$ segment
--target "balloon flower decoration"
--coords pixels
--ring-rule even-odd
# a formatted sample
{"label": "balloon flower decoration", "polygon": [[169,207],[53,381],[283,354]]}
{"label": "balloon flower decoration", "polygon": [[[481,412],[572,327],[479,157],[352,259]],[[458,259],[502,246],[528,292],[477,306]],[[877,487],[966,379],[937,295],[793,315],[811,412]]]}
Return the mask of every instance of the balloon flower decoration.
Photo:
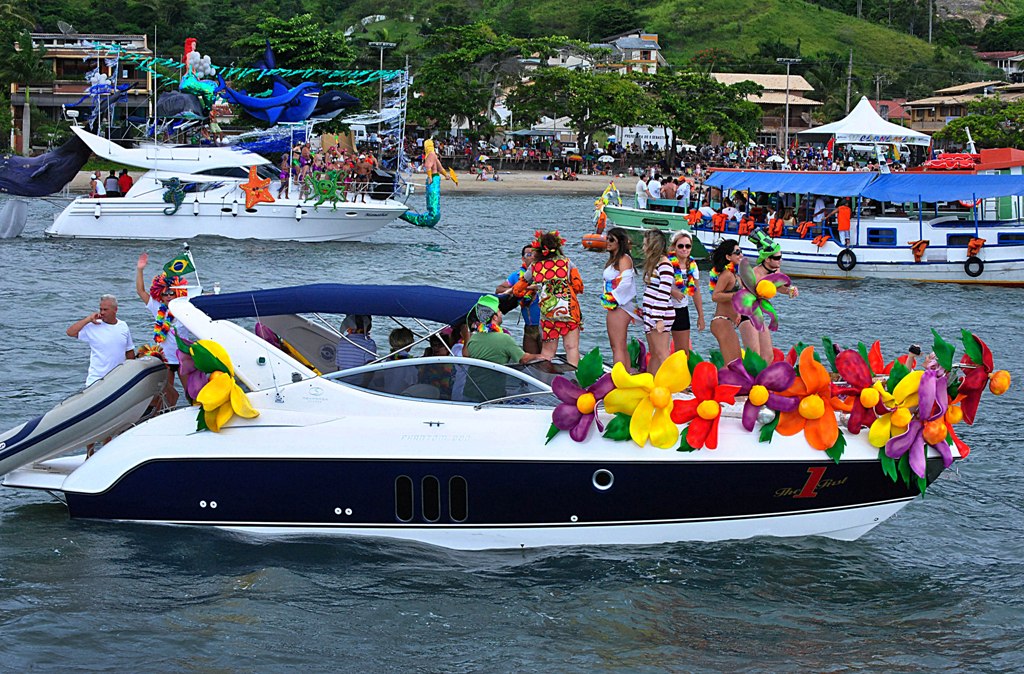
{"label": "balloon flower decoration", "polygon": [[596,410],[597,406],[614,387],[611,375],[603,373],[602,362],[599,349],[595,348],[582,359],[577,367],[576,382],[564,377],[558,377],[552,383],[552,391],[561,402],[556,407],[552,416],[553,422],[548,434],[548,442],[560,431],[567,430],[574,441],[581,442],[586,439],[592,426],[596,423],[600,432],[605,428],[598,418]]}
{"label": "balloon flower decoration", "polygon": [[754,327],[759,331],[763,331],[767,325],[767,330],[774,331],[778,330],[778,315],[771,302],[778,292],[778,288],[790,284],[790,279],[787,275],[780,272],[769,274],[758,281],[754,272],[746,258],[739,263],[738,274],[742,287],[733,297],[733,305],[738,313],[749,317]]}
{"label": "balloon flower decoration", "polygon": [[649,439],[653,446],[665,449],[673,447],[679,439],[679,431],[671,417],[673,409],[673,395],[681,392],[689,386],[691,381],[686,352],[681,350],[669,356],[662,364],[654,376],[649,373],[629,374],[620,362],[613,366],[611,375],[615,388],[605,396],[604,407],[609,413],[622,415],[614,426],[610,424],[606,436],[616,437],[620,432],[620,428],[628,417],[628,435],[637,445],[644,446]]}
{"label": "balloon flower decoration", "polygon": [[197,419],[197,431],[206,429],[217,432],[236,414],[245,418],[254,418],[260,414],[249,402],[247,395],[236,383],[234,375],[233,365],[229,356],[221,345],[211,340],[198,340],[189,346],[189,353],[196,369],[209,375],[209,379],[195,397],[195,402],[202,406]]}

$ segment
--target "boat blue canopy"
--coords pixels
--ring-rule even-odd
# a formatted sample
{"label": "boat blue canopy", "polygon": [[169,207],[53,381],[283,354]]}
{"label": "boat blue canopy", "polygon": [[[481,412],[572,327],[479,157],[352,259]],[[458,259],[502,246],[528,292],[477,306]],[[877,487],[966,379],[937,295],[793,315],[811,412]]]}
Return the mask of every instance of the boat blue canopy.
{"label": "boat blue canopy", "polygon": [[423,285],[401,286],[333,284],[313,284],[301,286],[201,296],[190,300],[192,304],[214,319],[228,319],[315,312],[412,318],[447,323],[452,323],[465,316],[481,297],[479,293],[454,290]]}
{"label": "boat blue canopy", "polygon": [[730,190],[750,190],[755,192],[795,194],[816,194],[832,196],[849,196],[859,194],[877,175],[873,173],[841,173],[778,171],[716,171],[705,181],[705,185]]}
{"label": "boat blue canopy", "polygon": [[1024,175],[1011,175],[912,173],[882,174],[867,172],[834,172],[740,171],[715,171],[704,183],[709,186],[730,190],[750,190],[755,192],[797,194],[813,194],[833,196],[859,196],[880,201],[903,203],[920,201],[929,203],[1006,196],[1024,195]]}
{"label": "boat blue canopy", "polygon": [[1024,175],[948,174],[919,173],[881,174],[859,194],[864,197],[880,201],[897,202],[920,202],[933,203],[938,201],[971,200],[983,198],[1020,195],[1024,194]]}

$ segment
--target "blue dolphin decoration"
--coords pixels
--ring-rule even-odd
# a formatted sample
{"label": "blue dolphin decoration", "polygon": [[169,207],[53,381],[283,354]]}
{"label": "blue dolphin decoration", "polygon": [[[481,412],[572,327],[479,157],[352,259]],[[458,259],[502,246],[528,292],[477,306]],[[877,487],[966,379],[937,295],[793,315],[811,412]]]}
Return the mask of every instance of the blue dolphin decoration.
{"label": "blue dolphin decoration", "polygon": [[319,83],[305,82],[289,89],[279,82],[275,82],[270,97],[258,97],[247,95],[244,90],[236,91],[228,87],[222,77],[218,75],[220,86],[219,93],[230,103],[240,106],[250,115],[272,125],[282,122],[301,122],[309,117],[316,105],[321,89]]}
{"label": "blue dolphin decoration", "polygon": [[36,157],[25,157],[14,155],[0,157],[0,192],[19,196],[38,197],[56,193],[72,180],[90,157],[92,151],[76,134],[55,150]]}
{"label": "blue dolphin decoration", "polygon": [[[321,92],[314,108],[309,116],[316,118],[331,118],[337,115],[342,109],[358,106],[360,102],[358,98],[339,90],[326,90]],[[253,67],[260,70],[272,70],[277,68],[276,59],[268,38],[265,42],[265,50],[263,56],[255,62]],[[276,96],[281,95],[291,88],[290,84],[278,74],[272,74],[271,81],[273,86],[272,95]]]}

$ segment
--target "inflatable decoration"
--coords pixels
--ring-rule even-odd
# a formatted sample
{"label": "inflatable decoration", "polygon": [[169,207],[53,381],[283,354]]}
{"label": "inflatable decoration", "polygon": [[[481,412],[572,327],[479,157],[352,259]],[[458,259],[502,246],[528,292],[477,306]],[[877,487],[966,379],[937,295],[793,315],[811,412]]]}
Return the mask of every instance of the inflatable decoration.
{"label": "inflatable decoration", "polygon": [[431,228],[436,226],[440,219],[440,184],[441,178],[439,174],[436,174],[428,180],[426,187],[426,211],[422,213],[410,211],[401,214],[400,218],[405,221],[417,226]]}
{"label": "inflatable decoration", "polygon": [[740,387],[735,385],[720,384],[718,369],[710,362],[700,362],[694,369],[692,379],[692,392],[695,398],[679,401],[674,401],[670,419],[677,424],[688,423],[682,434],[680,450],[689,451],[703,447],[713,450],[717,448],[719,422],[722,410],[722,404],[734,404],[736,394]]}
{"label": "inflatable decoration", "polygon": [[185,187],[179,178],[175,177],[165,180],[161,179],[160,182],[165,189],[162,197],[162,201],[171,205],[163,209],[164,215],[173,215],[178,212],[184,200],[185,194]]}
{"label": "inflatable decoration", "polygon": [[217,91],[229,103],[237,105],[251,116],[272,125],[280,123],[291,123],[305,121],[314,109],[322,87],[314,82],[304,82],[292,88],[287,88],[280,82],[274,82],[273,87],[268,96],[262,97],[248,95],[245,90],[234,90],[228,87],[222,77],[217,75],[220,86]]}
{"label": "inflatable decoration", "polygon": [[[748,431],[753,431],[761,408],[772,409],[775,413],[796,411],[799,403],[798,399],[786,396],[785,392],[795,383],[796,375],[792,366],[784,362],[776,362],[766,366],[763,360],[752,351],[748,350],[743,360],[734,360],[719,371],[719,383],[738,387],[737,395],[747,396],[742,413],[742,425]],[[774,431],[778,416],[769,429]]]}
{"label": "inflatable decoration", "polygon": [[[614,415],[605,425],[603,437],[610,440],[632,440],[641,446],[671,447],[680,435],[675,424],[686,424],[679,447],[680,452],[717,448],[717,430],[726,405],[743,396],[742,427],[752,433],[760,426],[760,442],[769,442],[775,432],[791,437],[802,433],[809,444],[839,463],[847,444],[839,420],[848,416],[846,426],[852,435],[869,426],[868,442],[879,449],[879,461],[883,472],[895,481],[901,479],[909,486],[913,480],[924,494],[927,450],[932,446],[947,467],[955,460],[951,447],[955,445],[960,459],[968,456],[971,448],[956,435],[955,424],[974,420],[980,395],[986,387],[996,396],[1005,393],[1011,385],[1010,373],[994,369],[993,357],[985,342],[968,331],[961,331],[965,355],[955,363],[955,347],[933,330],[933,349],[923,361],[922,369],[912,369],[898,359],[889,365],[889,375],[872,375],[867,346],[842,350],[830,361],[832,376],[817,359],[813,347],[798,344],[799,361],[777,360],[769,365],[751,351],[720,369],[691,352],[689,368],[685,352],[672,353],[656,374],[631,375],[620,363],[612,368],[610,385],[601,372],[599,351],[595,349],[579,364],[579,384],[561,377],[551,385],[560,402],[547,436],[549,441],[562,430],[569,430],[574,441],[585,441],[592,422],[602,427],[598,409],[603,398],[604,413]],[[882,361],[880,348],[871,347],[871,360]],[[828,350],[832,342],[826,338],[822,342]]]}
{"label": "inflatable decoration", "polygon": [[[360,102],[358,98],[338,90],[321,91],[309,117],[327,119],[337,116],[343,109],[358,106]],[[260,74],[260,78],[265,73],[277,70],[276,60],[268,38],[265,43],[264,56],[253,65]],[[271,81],[277,91],[283,92],[291,89],[291,85],[278,74],[270,74]]]}
{"label": "inflatable decoration", "polygon": [[927,370],[922,373],[918,386],[918,401],[916,413],[911,419],[906,431],[889,439],[885,446],[885,455],[892,459],[898,459],[907,454],[910,468],[920,479],[925,477],[926,443],[938,451],[947,469],[953,462],[952,454],[946,441],[947,431],[944,419],[948,406],[947,379],[944,373],[940,376],[935,370]]}
{"label": "inflatable decoration", "polygon": [[597,406],[614,387],[611,376],[604,373],[599,349],[595,348],[582,359],[577,367],[576,382],[562,375],[552,380],[552,392],[561,401],[552,413],[552,425],[548,433],[548,441],[561,430],[568,430],[573,441],[582,442],[587,438],[591,427],[596,421],[600,433],[605,429],[598,417],[596,411]]}
{"label": "inflatable decoration", "polygon": [[801,353],[799,359],[799,373],[793,384],[784,394],[798,398],[799,402],[796,410],[780,413],[776,431],[785,436],[798,435],[802,430],[809,444],[816,449],[830,452],[830,456],[837,458],[834,454],[841,456],[845,442],[840,434],[832,401],[830,376],[823,366],[814,358],[814,347],[806,347]]}
{"label": "inflatable decoration", "polygon": [[197,96],[180,91],[168,91],[160,94],[156,108],[156,118],[161,119],[186,119],[199,120],[204,118],[205,113],[200,100]]}
{"label": "inflatable decoration", "polygon": [[245,200],[246,209],[252,209],[259,203],[274,203],[275,199],[270,192],[269,187],[272,179],[268,178],[262,179],[258,177],[257,168],[253,165],[249,170],[249,176],[248,181],[239,185],[240,189],[244,191],[246,195]]}
{"label": "inflatable decoration", "polygon": [[210,430],[217,433],[236,414],[245,418],[253,418],[259,415],[258,411],[252,407],[245,392],[237,385],[234,375],[233,365],[227,353],[220,344],[211,340],[198,340],[191,345],[189,353],[196,369],[209,375],[209,379],[195,397],[195,401],[201,408],[197,420],[197,430]]}
{"label": "inflatable decoration", "polygon": [[70,139],[58,148],[50,152],[34,157],[25,157],[14,155],[5,155],[0,158],[0,193],[29,197],[38,197],[50,195],[60,191],[74,178],[86,163],[91,155],[91,150],[77,135],[73,135]]}
{"label": "inflatable decoration", "polygon": [[[89,84],[83,96],[77,101],[65,107],[72,108],[82,106],[86,101],[90,101],[89,105],[91,109],[85,119],[89,121],[89,127],[93,126],[95,121],[103,117],[112,106],[127,102],[127,93],[132,87],[132,83],[124,83],[117,85],[108,74],[100,72],[98,67],[86,74],[86,80]],[[116,74],[117,68],[117,59],[108,60],[107,64]]]}
{"label": "inflatable decoration", "polygon": [[339,194],[339,186],[338,182],[339,174],[335,171],[327,171],[321,178],[311,174],[306,177],[306,183],[309,187],[316,198],[314,209],[318,209],[318,207],[328,201],[332,203],[332,210],[337,210],[337,202],[346,200],[346,193],[344,185],[341,186],[341,194]]}
{"label": "inflatable decoration", "polygon": [[[605,396],[604,405],[606,411],[613,414],[629,415],[628,429],[630,437],[640,446],[644,446],[648,440],[656,447],[666,449],[676,445],[680,433],[670,417],[673,406],[673,394],[681,392],[690,384],[691,379],[685,351],[679,350],[667,358],[654,376],[648,373],[630,375],[621,363],[615,363],[611,375],[615,388]],[[619,424],[610,424],[605,435],[615,437],[618,429],[614,427],[624,423],[620,417]]]}
{"label": "inflatable decoration", "polygon": [[185,72],[180,81],[178,87],[181,92],[195,96],[202,104],[202,117],[206,117],[215,102],[219,82],[209,79],[217,75],[217,69],[212,64],[209,56],[202,56],[196,49],[197,42],[195,38],[186,38],[182,61],[185,68]]}
{"label": "inflatable decoration", "polygon": [[776,331],[778,327],[778,315],[771,302],[777,293],[778,287],[790,285],[790,277],[780,272],[769,274],[758,281],[748,261],[745,257],[740,263],[737,273],[743,287],[733,297],[733,305],[738,313],[749,317],[753,325],[758,331],[762,331],[766,328],[771,331]]}

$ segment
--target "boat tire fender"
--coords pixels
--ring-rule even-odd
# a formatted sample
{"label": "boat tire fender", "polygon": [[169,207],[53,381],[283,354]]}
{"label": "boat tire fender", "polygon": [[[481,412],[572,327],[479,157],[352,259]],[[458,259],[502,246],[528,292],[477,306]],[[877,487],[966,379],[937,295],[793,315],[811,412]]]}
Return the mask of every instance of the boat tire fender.
{"label": "boat tire fender", "polygon": [[844,248],[837,256],[837,265],[841,271],[850,271],[854,269],[857,263],[857,259],[855,254],[850,248]]}
{"label": "boat tire fender", "polygon": [[964,271],[969,277],[974,278],[981,276],[984,271],[984,263],[978,256],[969,256],[964,263]]}

